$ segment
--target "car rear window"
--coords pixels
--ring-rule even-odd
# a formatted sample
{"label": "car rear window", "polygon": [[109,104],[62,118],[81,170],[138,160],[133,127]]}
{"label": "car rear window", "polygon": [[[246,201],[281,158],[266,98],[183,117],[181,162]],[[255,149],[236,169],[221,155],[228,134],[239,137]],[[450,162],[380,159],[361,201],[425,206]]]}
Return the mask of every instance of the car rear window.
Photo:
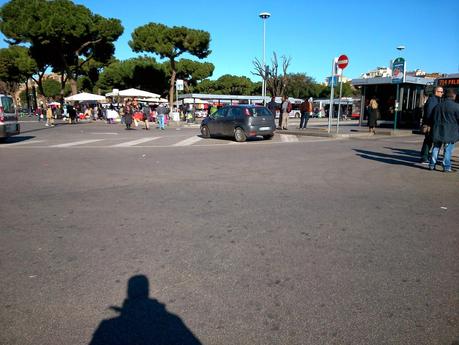
{"label": "car rear window", "polygon": [[11,97],[7,97],[3,96],[5,97],[1,97],[1,104],[5,113],[14,113],[14,105],[13,100]]}
{"label": "car rear window", "polygon": [[248,115],[255,117],[260,116],[272,116],[272,114],[267,108],[263,107],[254,107],[252,108],[245,108],[245,112],[247,116]]}

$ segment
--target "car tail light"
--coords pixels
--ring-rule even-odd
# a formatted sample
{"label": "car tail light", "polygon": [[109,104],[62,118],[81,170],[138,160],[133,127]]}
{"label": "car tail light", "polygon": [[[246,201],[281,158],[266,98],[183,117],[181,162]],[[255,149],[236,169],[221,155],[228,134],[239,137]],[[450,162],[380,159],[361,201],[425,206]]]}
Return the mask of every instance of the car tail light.
{"label": "car tail light", "polygon": [[0,122],[4,122],[5,118],[4,120],[4,111],[3,106],[0,106]]}

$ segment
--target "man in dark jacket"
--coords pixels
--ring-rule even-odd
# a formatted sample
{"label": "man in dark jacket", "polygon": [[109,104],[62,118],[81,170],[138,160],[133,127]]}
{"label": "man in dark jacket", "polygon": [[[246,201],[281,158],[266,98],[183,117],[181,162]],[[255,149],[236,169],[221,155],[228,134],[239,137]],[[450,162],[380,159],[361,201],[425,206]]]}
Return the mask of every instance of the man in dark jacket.
{"label": "man in dark jacket", "polygon": [[430,170],[434,170],[440,148],[444,143],[444,156],[442,165],[443,165],[444,172],[452,172],[451,165],[451,156],[455,146],[455,142],[459,140],[459,104],[455,102],[456,92],[453,88],[447,91],[447,97],[445,101],[437,105],[433,110],[432,123],[432,135],[433,147],[429,167]]}
{"label": "man in dark jacket", "polygon": [[277,118],[276,117],[276,113],[279,108],[279,104],[275,101],[275,97],[272,97],[270,102],[267,103],[266,107],[269,109],[273,116],[273,119]]}
{"label": "man in dark jacket", "polygon": [[426,103],[424,107],[424,113],[422,121],[422,125],[428,126],[427,129],[421,151],[421,163],[425,164],[429,164],[429,154],[432,147],[432,135],[431,131],[432,127],[432,120],[433,110],[441,101],[443,94],[443,87],[436,87],[434,90],[434,95],[430,96]]}

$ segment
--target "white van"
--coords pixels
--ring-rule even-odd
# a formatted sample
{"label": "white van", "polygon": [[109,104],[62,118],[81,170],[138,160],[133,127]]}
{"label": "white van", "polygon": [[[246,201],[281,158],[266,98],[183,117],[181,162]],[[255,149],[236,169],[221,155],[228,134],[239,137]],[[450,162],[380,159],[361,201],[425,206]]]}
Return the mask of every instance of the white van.
{"label": "white van", "polygon": [[20,125],[18,122],[18,118],[12,97],[4,94],[0,94],[0,140],[3,140],[7,137],[21,133],[20,132]]}

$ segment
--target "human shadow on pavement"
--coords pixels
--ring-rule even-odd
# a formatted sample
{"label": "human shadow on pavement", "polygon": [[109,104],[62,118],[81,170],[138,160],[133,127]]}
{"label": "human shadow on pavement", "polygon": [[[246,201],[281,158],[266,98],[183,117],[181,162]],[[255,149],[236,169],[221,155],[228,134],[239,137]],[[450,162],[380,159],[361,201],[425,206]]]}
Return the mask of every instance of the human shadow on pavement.
{"label": "human shadow on pavement", "polygon": [[[409,166],[410,167],[414,167],[422,169],[426,169],[427,168],[416,164],[419,163],[419,157],[415,157],[412,155],[408,155],[404,152],[401,154],[390,154],[379,152],[358,149],[354,149],[358,156],[363,158],[377,161],[388,164]],[[391,149],[394,151],[397,149]]]}
{"label": "human shadow on pavement", "polygon": [[398,154],[402,154],[409,157],[415,157],[418,161],[420,157],[420,149],[419,151],[415,150],[407,149],[394,148],[390,147],[383,147],[386,149],[392,150],[393,152]]}
{"label": "human shadow on pavement", "polygon": [[177,316],[167,311],[164,304],[160,303],[158,300],[149,298],[149,282],[147,277],[143,275],[137,275],[130,278],[128,282],[127,293],[127,297],[124,301],[122,307],[112,306],[109,308],[121,314],[119,316],[111,319],[103,320],[94,333],[89,345],[169,345],[196,345],[201,343],[197,337],[190,331],[182,320]]}
{"label": "human shadow on pavement", "polygon": [[3,139],[1,142],[6,145],[11,144],[22,142],[33,139],[36,137],[34,136],[27,136],[15,135],[17,136],[12,136],[4,138],[1,139]]}

